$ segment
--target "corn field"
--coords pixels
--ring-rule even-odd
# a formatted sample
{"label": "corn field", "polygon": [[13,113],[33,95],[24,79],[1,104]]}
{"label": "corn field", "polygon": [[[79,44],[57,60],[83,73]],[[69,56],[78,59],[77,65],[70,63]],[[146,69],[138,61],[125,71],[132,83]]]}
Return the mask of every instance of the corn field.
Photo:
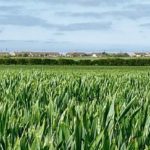
{"label": "corn field", "polygon": [[59,73],[34,71],[30,72],[26,71],[22,72],[11,72],[4,71],[0,76],[0,150],[102,150],[146,150],[150,149],[150,73],[122,74],[118,75],[104,74],[91,74],[69,73],[67,74]]}

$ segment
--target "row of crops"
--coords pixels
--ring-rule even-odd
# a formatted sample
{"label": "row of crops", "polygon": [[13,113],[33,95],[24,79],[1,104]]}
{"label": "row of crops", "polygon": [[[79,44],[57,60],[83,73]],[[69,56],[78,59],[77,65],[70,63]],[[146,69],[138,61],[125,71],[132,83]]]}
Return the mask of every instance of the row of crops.
{"label": "row of crops", "polygon": [[4,71],[0,75],[0,149],[5,150],[63,150],[96,150],[100,149],[109,150],[125,150],[150,149],[150,74],[146,73],[112,75],[108,74],[81,74],[68,74],[36,71],[12,72],[12,73]]}

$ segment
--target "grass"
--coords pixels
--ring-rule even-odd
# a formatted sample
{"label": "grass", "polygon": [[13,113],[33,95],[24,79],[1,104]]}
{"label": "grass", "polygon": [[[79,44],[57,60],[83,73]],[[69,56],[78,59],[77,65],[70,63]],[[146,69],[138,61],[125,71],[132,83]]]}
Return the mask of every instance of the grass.
{"label": "grass", "polygon": [[50,73],[67,74],[79,74],[83,75],[87,74],[92,75],[109,74],[113,75],[126,74],[134,74],[139,73],[143,74],[149,72],[150,72],[150,67],[148,66],[118,66],[120,67],[116,66],[50,66],[46,65],[42,66],[38,65],[4,65],[0,65],[0,73],[3,72],[21,72],[25,73],[26,72],[37,71]]}
{"label": "grass", "polygon": [[97,74],[102,74],[106,73],[115,74],[134,73],[140,73],[149,72],[150,70],[150,66],[58,66],[40,65],[0,65],[0,71],[9,71],[7,72],[14,71],[31,71],[31,70],[48,72],[63,73],[78,73],[82,74],[86,73]]}
{"label": "grass", "polygon": [[106,150],[110,149],[112,150],[127,149],[132,150],[143,149],[147,150],[150,149],[150,115],[150,91],[149,93],[150,86],[150,67],[103,67],[59,66],[0,66],[0,149],[15,150],[81,150],[93,150],[102,149]]}

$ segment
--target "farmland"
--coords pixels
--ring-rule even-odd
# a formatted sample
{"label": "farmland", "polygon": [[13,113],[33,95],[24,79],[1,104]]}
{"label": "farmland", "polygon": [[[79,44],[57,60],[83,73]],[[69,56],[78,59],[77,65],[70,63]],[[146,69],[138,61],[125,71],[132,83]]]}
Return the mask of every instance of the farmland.
{"label": "farmland", "polygon": [[150,67],[120,67],[78,66],[18,66],[9,65],[11,66],[0,65],[0,149],[15,150],[26,150],[30,149],[35,150],[53,150],[57,149],[64,150],[95,150],[100,149],[109,150],[107,149],[118,150],[120,149],[125,150],[150,149],[150,98]]}

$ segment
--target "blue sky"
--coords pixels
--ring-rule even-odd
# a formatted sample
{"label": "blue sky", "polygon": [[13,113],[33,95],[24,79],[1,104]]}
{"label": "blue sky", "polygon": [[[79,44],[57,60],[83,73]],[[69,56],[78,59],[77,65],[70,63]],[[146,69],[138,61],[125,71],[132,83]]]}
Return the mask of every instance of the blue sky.
{"label": "blue sky", "polygon": [[0,49],[16,50],[57,51],[105,51],[146,51],[150,50],[150,0],[26,0],[22,1],[18,0],[0,0]]}

